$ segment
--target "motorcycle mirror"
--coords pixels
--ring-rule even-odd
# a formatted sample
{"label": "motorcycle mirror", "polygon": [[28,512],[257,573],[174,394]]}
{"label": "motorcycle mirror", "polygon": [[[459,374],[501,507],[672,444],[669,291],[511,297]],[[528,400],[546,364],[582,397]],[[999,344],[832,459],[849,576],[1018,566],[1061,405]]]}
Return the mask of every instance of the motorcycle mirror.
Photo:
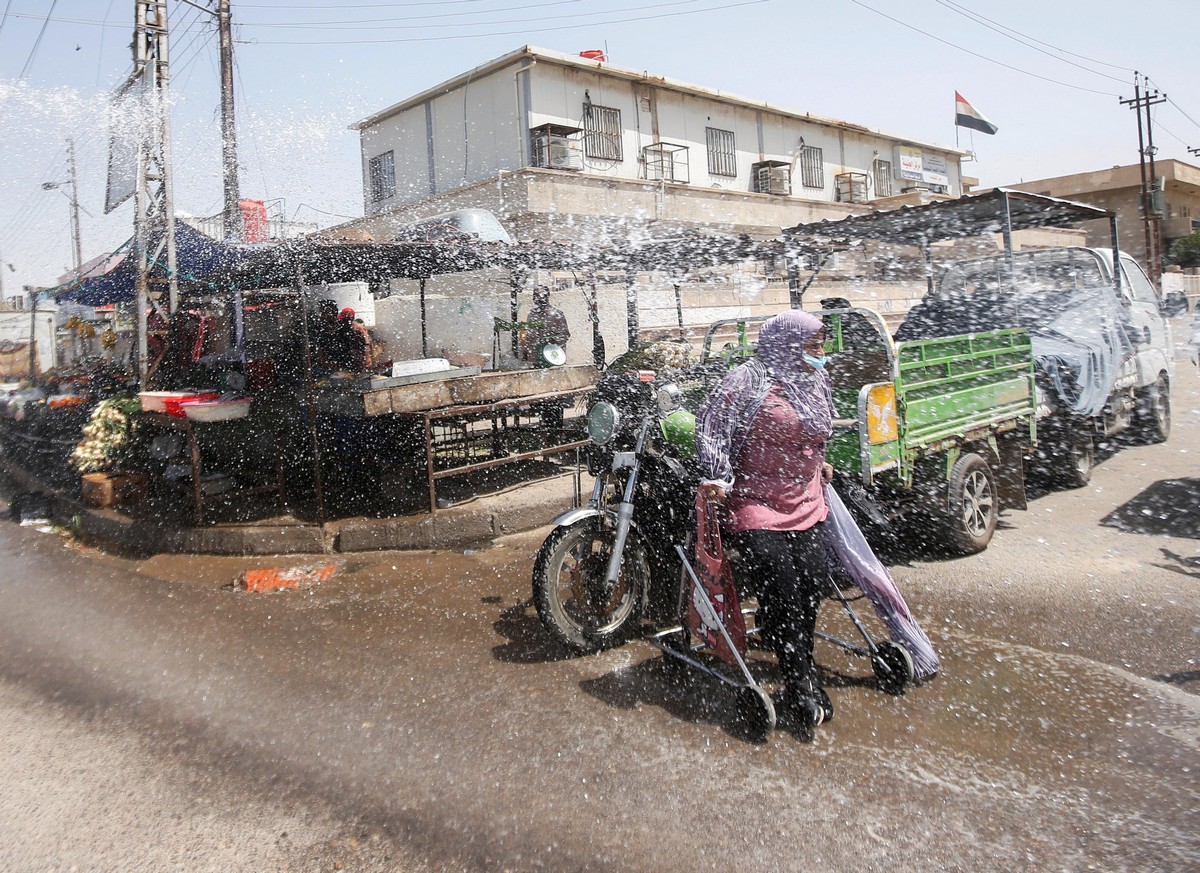
{"label": "motorcycle mirror", "polygon": [[681,407],[683,400],[682,391],[674,384],[665,384],[659,390],[657,396],[657,404],[661,413],[665,415]]}

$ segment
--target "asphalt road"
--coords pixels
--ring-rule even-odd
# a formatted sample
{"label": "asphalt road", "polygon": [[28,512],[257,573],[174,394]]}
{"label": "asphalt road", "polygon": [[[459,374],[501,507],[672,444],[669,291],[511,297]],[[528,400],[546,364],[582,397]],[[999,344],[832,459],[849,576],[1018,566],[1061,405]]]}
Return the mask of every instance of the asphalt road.
{"label": "asphalt road", "polygon": [[[894,699],[876,690],[867,667],[822,644],[817,651],[838,716],[807,745],[780,731],[762,745],[739,738],[728,697],[706,681],[679,682],[641,642],[591,658],[563,658],[542,634],[528,597],[529,564],[542,532],[511,537],[480,553],[380,553],[344,558],[332,580],[303,590],[256,595],[225,587],[258,560],[165,557],[133,562],[76,546],[59,536],[3,523],[0,533],[0,865],[13,870],[851,870],[1186,870],[1200,867],[1200,569],[1196,504],[1200,504],[1200,379],[1181,359],[1174,401],[1175,432],[1165,445],[1129,448],[1102,461],[1089,488],[1038,495],[1027,511],[1009,513],[987,553],[960,560],[912,560],[893,566],[894,574],[945,663],[941,676]],[[1101,523],[1115,511],[1126,530]],[[840,624],[827,605],[822,622]]]}

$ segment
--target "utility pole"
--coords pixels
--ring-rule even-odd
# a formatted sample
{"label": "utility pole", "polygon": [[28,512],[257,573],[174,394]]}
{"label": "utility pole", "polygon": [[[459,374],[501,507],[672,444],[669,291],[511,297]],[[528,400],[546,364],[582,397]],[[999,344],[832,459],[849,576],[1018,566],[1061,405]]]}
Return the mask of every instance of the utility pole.
{"label": "utility pole", "polygon": [[80,214],[75,148],[73,138],[67,138],[70,175],[73,237],[75,261],[76,279],[82,278],[78,274],[83,263]]}
{"label": "utility pole", "polygon": [[[143,134],[138,144],[135,207],[134,253],[137,271],[138,370],[143,391],[151,377],[148,353],[148,308],[151,304],[162,315],[162,285],[167,288],[166,324],[178,308],[178,285],[170,153],[169,50],[166,0],[136,0],[133,48],[134,70],[130,83],[140,85],[143,94],[142,107],[146,115]],[[151,276],[156,268],[165,269],[166,279]]]}
{"label": "utility pole", "polygon": [[243,217],[241,212],[238,173],[238,156],[235,121],[233,77],[233,65],[230,0],[218,0],[217,19],[218,24],[221,88],[221,103],[222,153],[224,176],[224,230],[226,238],[240,241],[244,235]]}
{"label": "utility pole", "polygon": [[217,0],[216,11],[191,0],[179,0],[184,3],[215,18],[217,23],[219,42],[219,65],[221,85],[221,110],[222,156],[224,190],[223,207],[223,231],[226,238],[239,241],[244,238],[244,221],[240,206],[238,159],[234,105],[232,20],[230,0]]}
{"label": "utility pole", "polygon": [[[1157,179],[1155,175],[1151,107],[1166,101],[1167,96],[1147,86],[1144,95],[1141,89],[1141,75],[1135,71],[1135,96],[1131,99],[1120,99],[1120,103],[1137,111],[1137,122],[1139,146],[1139,161],[1141,173],[1141,206],[1145,236],[1145,259],[1151,281],[1157,285],[1160,281],[1162,271],[1160,247],[1161,241],[1158,223],[1159,217],[1156,199],[1152,194],[1157,191]],[[1145,114],[1145,126],[1143,129],[1143,110]],[[1149,157],[1149,175],[1148,179],[1147,157]]]}

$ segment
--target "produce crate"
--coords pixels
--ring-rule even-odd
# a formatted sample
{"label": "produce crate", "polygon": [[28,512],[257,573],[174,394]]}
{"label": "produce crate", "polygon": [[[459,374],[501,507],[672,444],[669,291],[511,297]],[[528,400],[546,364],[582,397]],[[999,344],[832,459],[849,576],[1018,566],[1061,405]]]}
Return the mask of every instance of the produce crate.
{"label": "produce crate", "polygon": [[145,496],[148,486],[148,475],[140,472],[121,472],[119,473],[96,473],[84,474],[81,478],[81,493],[83,504],[96,508],[106,508],[112,506],[129,506],[140,502]]}

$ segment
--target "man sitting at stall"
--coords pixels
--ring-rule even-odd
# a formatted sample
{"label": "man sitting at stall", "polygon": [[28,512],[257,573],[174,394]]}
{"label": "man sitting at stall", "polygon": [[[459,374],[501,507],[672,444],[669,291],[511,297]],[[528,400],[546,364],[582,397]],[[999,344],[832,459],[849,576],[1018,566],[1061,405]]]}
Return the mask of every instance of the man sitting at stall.
{"label": "man sitting at stall", "polygon": [[570,337],[570,333],[564,313],[550,303],[550,287],[543,285],[534,288],[534,302],[525,319],[527,326],[523,334],[522,358],[531,364],[545,366],[548,362],[539,359],[539,352],[546,344],[554,344],[565,350]]}
{"label": "man sitting at stall", "polygon": [[351,372],[363,372],[373,366],[372,343],[371,337],[364,324],[356,318],[355,310],[349,307],[342,309],[338,316],[338,328],[339,340],[347,350],[347,369]]}

